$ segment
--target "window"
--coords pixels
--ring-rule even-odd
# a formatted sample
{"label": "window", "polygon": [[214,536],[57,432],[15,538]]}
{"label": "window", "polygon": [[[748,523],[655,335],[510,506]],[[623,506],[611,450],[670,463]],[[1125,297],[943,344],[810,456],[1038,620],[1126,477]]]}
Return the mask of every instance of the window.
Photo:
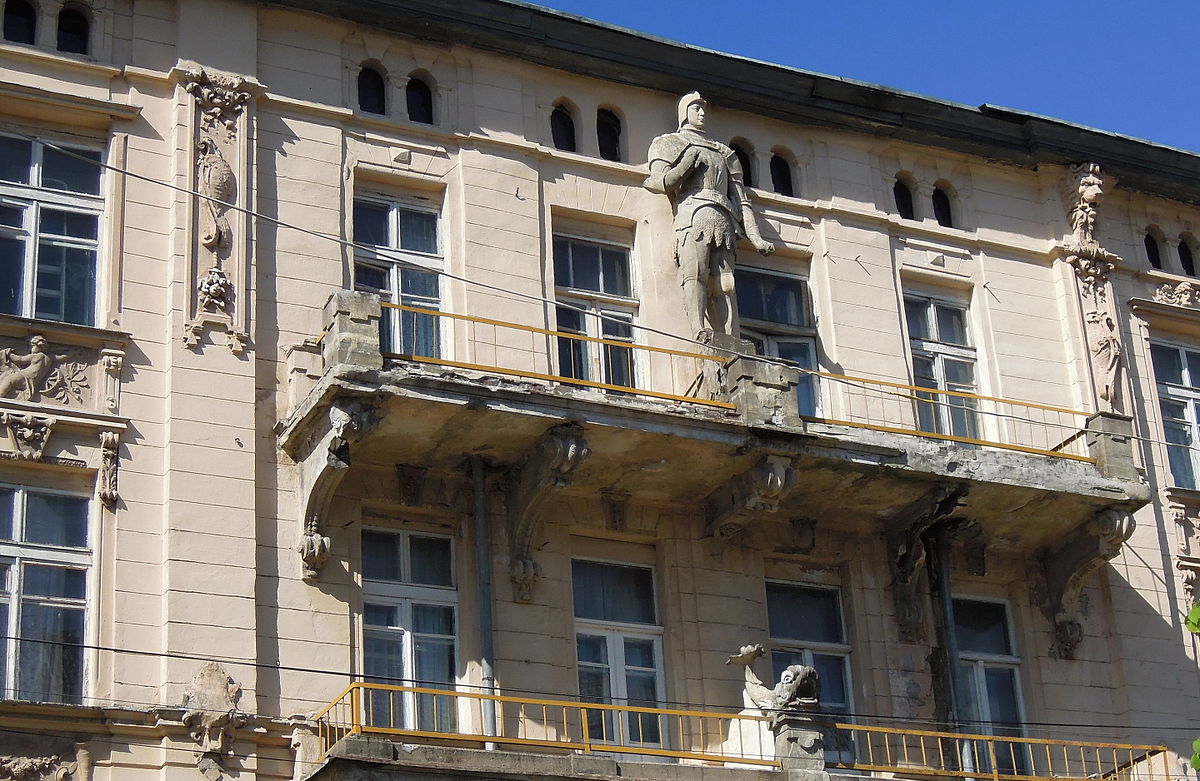
{"label": "window", "polygon": [[414,75],[409,78],[406,87],[406,102],[409,121],[425,124],[434,124],[434,112],[433,93],[430,84],[422,78]]}
{"label": "window", "polygon": [[954,224],[950,198],[946,191],[940,187],[935,187],[932,194],[932,205],[935,218],[938,224],[943,227],[953,228]]}
{"label": "window", "polygon": [[65,150],[19,138],[0,136],[0,313],[85,325],[95,325],[97,292],[97,265],[101,207],[101,153],[93,150]]}
{"label": "window", "polygon": [[784,157],[777,153],[770,158],[770,171],[773,191],[781,195],[791,197],[795,195],[791,167]]}
{"label": "window", "polygon": [[8,0],[4,3],[3,36],[5,40],[14,43],[27,44],[31,45],[35,43],[37,12],[34,6],[25,0]]}
{"label": "window", "polygon": [[67,6],[60,11],[57,22],[57,50],[62,52],[87,55],[90,22],[86,12],[78,8]]}
{"label": "window", "polygon": [[1179,240],[1178,249],[1178,255],[1183,273],[1189,276],[1196,276],[1194,257],[1192,247],[1188,237],[1182,235]]}
{"label": "window", "polygon": [[[582,701],[640,707],[657,707],[663,698],[661,628],[657,624],[652,570],[648,568],[574,560],[572,567],[576,630],[579,693]],[[662,745],[665,739],[659,719],[651,714],[624,713],[618,716],[624,723],[615,725],[613,710],[587,711],[587,726],[591,741],[610,742],[623,735],[627,744]]]}
{"label": "window", "polygon": [[[628,249],[619,245],[565,236],[555,236],[553,247],[557,301],[570,305],[556,307],[557,330],[565,333],[605,339],[610,342],[633,343],[633,324],[638,302],[633,296]],[[557,339],[559,376],[623,387],[636,388],[637,376],[633,349],[626,347],[563,337]]]}
{"label": "window", "polygon": [[[757,354],[783,359],[805,370],[817,371],[816,348],[816,334],[811,316],[806,283],[798,278],[764,270],[735,268],[735,284],[741,337],[752,342]],[[817,377],[808,373],[801,373],[797,389],[799,415],[815,417],[818,410],[818,396]]]}
{"label": "window", "polygon": [[[456,603],[453,547],[450,538],[404,531],[364,530],[361,535],[363,594],[363,673],[368,682],[436,689],[453,689],[456,677]],[[365,712],[372,726],[443,732],[453,731],[458,723],[454,697],[423,693],[366,690]]]}
{"label": "window", "polygon": [[1200,421],[1200,352],[1173,345],[1152,343],[1150,348],[1165,436],[1168,460],[1175,486],[1193,489],[1200,487],[1197,481],[1197,426]]}
{"label": "window", "polygon": [[0,486],[0,663],[0,697],[34,701],[81,704],[84,692],[84,662],[88,569],[91,562],[88,498],[20,487]]}
{"label": "window", "polygon": [[552,139],[555,148],[563,151],[576,152],[577,148],[576,132],[574,119],[570,110],[564,105],[560,103],[555,106],[550,116]]}
{"label": "window", "polygon": [[742,181],[745,187],[755,187],[752,166],[752,158],[745,143],[734,140],[729,144],[730,148],[737,159],[742,172]]}
{"label": "window", "polygon": [[913,196],[911,187],[902,179],[897,177],[893,186],[893,192],[897,213],[903,219],[914,220],[915,216]]}
{"label": "window", "polygon": [[[976,393],[975,350],[970,346],[966,307],[930,298],[906,296],[904,303],[913,361],[914,386],[958,393]],[[919,428],[923,431],[973,440],[980,439],[977,399],[953,395],[917,392],[915,401]]]}
{"label": "window", "polygon": [[1148,231],[1144,237],[1144,245],[1150,266],[1155,269],[1162,269],[1161,251],[1158,240],[1152,232]]}
{"label": "window", "polygon": [[[354,271],[355,289],[377,293],[384,301],[425,310],[438,310],[440,303],[438,272],[442,267],[438,233],[438,217],[436,213],[403,203],[358,199],[354,203],[353,225],[356,248]],[[435,315],[387,307],[381,319],[381,345],[384,352],[431,358],[441,358],[439,317]]]}
{"label": "window", "polygon": [[[1019,661],[1012,640],[1007,607],[999,602],[954,598],[953,603],[956,639],[958,643],[963,685],[966,690],[960,697],[968,711],[961,715],[964,720],[975,722],[984,734],[1018,737],[1023,734],[1018,672]],[[998,744],[996,755],[997,769],[1004,774],[1022,773],[1026,766],[1026,757],[1015,744]],[[964,752],[964,765],[978,753],[981,764],[988,764],[986,752]],[[969,768],[989,773],[989,767]]]}
{"label": "window", "polygon": [[600,157],[607,160],[620,162],[622,160],[621,145],[622,124],[620,118],[610,109],[600,108],[597,112],[597,138]]}
{"label": "window", "polygon": [[380,71],[374,67],[367,65],[362,67],[358,75],[357,84],[359,110],[364,112],[381,115],[386,114],[386,83],[384,77]]}

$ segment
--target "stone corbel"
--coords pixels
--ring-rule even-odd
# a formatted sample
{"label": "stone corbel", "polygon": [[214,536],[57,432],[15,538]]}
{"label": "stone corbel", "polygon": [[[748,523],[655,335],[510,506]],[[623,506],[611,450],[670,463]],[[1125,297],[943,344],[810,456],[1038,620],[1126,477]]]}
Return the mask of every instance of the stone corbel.
{"label": "stone corbel", "polygon": [[119,433],[114,431],[105,431],[100,433],[99,437],[101,445],[101,462],[98,481],[98,496],[107,507],[112,508],[119,497],[118,490],[119,448]]}
{"label": "stone corbel", "polygon": [[123,350],[105,348],[100,351],[100,361],[103,373],[104,410],[112,414],[118,414],[120,406],[121,378],[125,354]]}
{"label": "stone corbel", "polygon": [[766,455],[752,468],[736,476],[709,494],[704,503],[706,522],[705,535],[720,540],[727,540],[738,535],[762,514],[776,512],[781,502],[795,485],[796,480],[791,458],[779,455]]}
{"label": "stone corbel", "polygon": [[6,427],[9,439],[14,448],[11,452],[11,457],[18,460],[35,461],[41,460],[50,435],[57,421],[55,417],[45,417],[28,414],[19,414],[4,412],[0,414],[0,424]]}
{"label": "stone corbel", "polygon": [[297,460],[300,493],[301,533],[296,549],[300,556],[303,568],[303,577],[310,580],[318,578],[330,552],[330,540],[324,533],[324,517],[334,493],[347,472],[351,462],[351,445],[360,441],[378,422],[380,412],[369,399],[335,399],[329,407],[324,430],[316,432],[312,435],[302,457]]}
{"label": "stone corbel", "polygon": [[15,781],[90,781],[92,764],[91,755],[86,743],[78,743],[66,738],[22,732],[8,732],[0,729],[0,779],[11,779]]}
{"label": "stone corbel", "polygon": [[196,744],[197,766],[203,776],[210,781],[218,781],[224,777],[223,757],[232,752],[237,729],[246,723],[248,716],[237,709],[242,689],[216,662],[208,662],[196,672],[186,690],[182,704],[185,710],[182,720]]}
{"label": "stone corbel", "polygon": [[551,428],[523,458],[511,468],[507,477],[507,503],[511,552],[510,557],[510,573],[516,601],[526,603],[531,602],[533,589],[540,576],[540,568],[533,558],[534,544],[541,527],[541,508],[554,489],[560,489],[568,485],[575,470],[590,454],[582,427],[572,422]]}
{"label": "stone corbel", "polygon": [[1054,629],[1052,655],[1061,659],[1073,659],[1083,634],[1082,623],[1086,611],[1082,591],[1087,578],[1119,554],[1122,545],[1133,533],[1136,523],[1128,510],[1112,508],[1103,511],[1060,546],[1045,553],[1043,559],[1046,576],[1047,600],[1043,608]]}
{"label": "stone corbel", "polygon": [[885,521],[885,535],[887,542],[892,580],[892,590],[895,613],[901,641],[908,643],[921,642],[925,636],[924,610],[919,595],[920,576],[924,569],[926,550],[923,536],[935,524],[944,520],[957,508],[969,487],[965,485],[938,485]]}

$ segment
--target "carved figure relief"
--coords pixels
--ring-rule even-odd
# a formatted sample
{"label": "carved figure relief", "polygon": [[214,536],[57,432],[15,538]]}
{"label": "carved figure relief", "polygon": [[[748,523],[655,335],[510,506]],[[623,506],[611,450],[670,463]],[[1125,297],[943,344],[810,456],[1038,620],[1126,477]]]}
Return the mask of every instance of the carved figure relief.
{"label": "carved figure relief", "polygon": [[88,781],[91,769],[91,755],[85,743],[75,743],[69,739],[40,735],[0,730],[0,779],[15,781]]}
{"label": "carved figure relief", "polygon": [[232,169],[223,156],[216,142],[209,138],[203,138],[198,142],[197,175],[198,189],[204,197],[201,201],[200,243],[219,257],[222,250],[226,250],[232,245],[232,232],[226,214],[236,197],[236,180]]}
{"label": "carved figure relief", "polygon": [[743,173],[737,157],[728,146],[709,137],[704,130],[709,104],[696,91],[679,99],[677,131],[656,137],[649,147],[649,175],[643,183],[646,188],[669,198],[674,209],[674,255],[684,293],[685,307],[692,333],[698,335],[707,320],[713,332],[733,337],[736,320],[736,303],[733,274],[736,238],[742,234],[764,255],[772,253],[776,247],[761,236],[743,182]]}
{"label": "carved figure relief", "polygon": [[[65,401],[73,395],[82,401],[78,388],[70,386],[71,379],[78,385],[81,364],[74,364],[65,371],[58,371],[54,377],[50,376],[57,362],[66,361],[68,356],[46,353],[47,341],[42,335],[35,335],[29,338],[30,351],[26,354],[18,354],[11,348],[0,349],[0,398],[12,398],[28,401],[37,401],[40,395],[45,393]],[[85,388],[87,383],[85,375],[82,379],[82,384]]]}
{"label": "carved figure relief", "polygon": [[197,745],[198,767],[209,781],[216,781],[224,775],[220,757],[232,751],[236,730],[244,724],[247,716],[236,709],[242,688],[216,662],[208,662],[196,672],[185,692],[182,706],[186,709],[182,720]]}
{"label": "carved figure relief", "polygon": [[755,660],[765,655],[765,648],[760,644],[741,646],[739,653],[726,658],[725,665],[741,665],[744,669],[745,689],[750,699],[767,715],[777,718],[783,713],[815,710],[819,703],[820,695],[819,676],[813,667],[802,665],[790,665],[781,674],[780,681],[772,688],[767,686],[756,676],[751,667]]}
{"label": "carved figure relief", "polygon": [[1200,305],[1200,288],[1189,282],[1184,281],[1173,286],[1169,284],[1164,284],[1154,292],[1153,299],[1157,302],[1176,306],[1189,307]]}
{"label": "carved figure relief", "polygon": [[15,449],[8,456],[20,460],[34,461],[41,460],[51,432],[57,421],[55,417],[42,417],[29,414],[23,415],[4,412],[0,412],[0,424],[7,428],[8,436]]}
{"label": "carved figure relief", "polygon": [[[0,336],[0,398],[32,403],[48,404],[116,413],[119,407],[120,375],[124,354],[122,349],[108,348],[99,349],[51,343],[42,333],[19,337],[6,335]],[[102,389],[104,396],[100,398],[97,388]]]}
{"label": "carved figure relief", "polygon": [[98,495],[104,504],[111,507],[119,497],[117,489],[119,461],[119,433],[110,431],[100,432],[101,454],[101,463],[98,481]]}

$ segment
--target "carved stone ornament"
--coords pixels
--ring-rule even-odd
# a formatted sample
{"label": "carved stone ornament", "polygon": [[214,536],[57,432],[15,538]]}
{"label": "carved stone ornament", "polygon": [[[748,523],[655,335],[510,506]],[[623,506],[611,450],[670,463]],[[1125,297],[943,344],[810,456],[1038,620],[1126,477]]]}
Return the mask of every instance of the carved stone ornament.
{"label": "carved stone ornament", "polygon": [[765,648],[760,644],[741,646],[739,653],[726,658],[725,665],[742,665],[744,669],[745,690],[750,699],[767,715],[777,719],[782,714],[816,710],[820,697],[820,685],[818,673],[813,667],[802,665],[789,665],[781,674],[780,680],[774,688],[767,688],[751,669],[754,661],[765,655]]}
{"label": "carved stone ornament", "polygon": [[510,469],[507,478],[507,501],[510,541],[510,578],[513,584],[515,601],[530,603],[535,584],[540,578],[540,568],[533,558],[534,544],[541,528],[541,507],[554,490],[563,488],[569,484],[572,474],[590,453],[582,429],[578,424],[568,423],[550,429],[522,460]]}
{"label": "carved stone ornament", "polygon": [[776,512],[781,502],[795,485],[795,475],[790,458],[778,455],[766,455],[756,466],[737,476],[710,494],[704,503],[706,511],[706,535],[727,540],[739,534],[762,514]]}
{"label": "carved stone ornament", "polygon": [[244,79],[218,74],[211,74],[201,69],[186,74],[183,79],[184,88],[193,95],[202,118],[204,129],[214,133],[220,128],[230,137],[236,134],[236,127],[239,116],[253,97]]}
{"label": "carved stone ornament", "polygon": [[237,196],[236,178],[231,167],[222,154],[219,145],[210,138],[202,138],[197,144],[197,185],[202,196],[201,203],[200,239],[201,245],[218,256],[232,245],[232,232],[226,215]]}
{"label": "carved stone ornament", "polygon": [[222,777],[221,757],[232,752],[236,730],[245,724],[248,717],[237,709],[242,689],[218,663],[208,662],[196,672],[185,692],[182,704],[185,711],[182,719],[197,747],[199,770],[211,781],[216,781]]}
{"label": "carved stone ornament", "polygon": [[58,420],[53,417],[45,417],[28,414],[20,414],[0,412],[0,424],[6,427],[9,438],[15,449],[11,451],[9,457],[28,461],[37,461],[41,459],[52,430]]}
{"label": "carved stone ornament", "polygon": [[1153,300],[1157,302],[1175,306],[1188,307],[1200,306],[1200,287],[1189,282],[1185,281],[1175,285],[1164,284],[1153,293]]}
{"label": "carved stone ornament", "polygon": [[100,362],[104,375],[103,379],[104,389],[104,405],[105,411],[115,414],[119,411],[121,374],[123,367],[124,351],[105,349],[100,352]]}
{"label": "carved stone ornament", "polygon": [[119,449],[119,433],[110,431],[100,432],[99,438],[101,445],[101,463],[98,481],[98,496],[106,506],[112,507],[119,497],[118,490]]}
{"label": "carved stone ornament", "polygon": [[0,781],[88,781],[91,774],[91,756],[86,743],[76,743],[69,739],[52,736],[0,730]]}
{"label": "carved stone ornament", "polygon": [[1136,525],[1132,514],[1126,510],[1113,508],[1101,512],[1089,523],[1069,538],[1067,542],[1044,556],[1048,599],[1044,609],[1054,628],[1054,642],[1050,652],[1059,659],[1073,659],[1083,636],[1082,624],[1086,610],[1082,591],[1087,578],[1119,554],[1122,545],[1132,534]]}
{"label": "carved stone ornament", "polygon": [[40,333],[29,338],[29,353],[19,355],[11,348],[0,349],[0,397],[35,402],[47,397],[64,404],[76,403],[82,405],[84,401],[84,392],[89,386],[86,364],[68,360],[70,356],[47,352],[48,342]]}
{"label": "carved stone ornament", "polygon": [[230,304],[228,297],[231,287],[230,280],[224,270],[217,266],[212,266],[208,271],[199,281],[198,288],[198,301],[200,309],[212,309],[225,312]]}

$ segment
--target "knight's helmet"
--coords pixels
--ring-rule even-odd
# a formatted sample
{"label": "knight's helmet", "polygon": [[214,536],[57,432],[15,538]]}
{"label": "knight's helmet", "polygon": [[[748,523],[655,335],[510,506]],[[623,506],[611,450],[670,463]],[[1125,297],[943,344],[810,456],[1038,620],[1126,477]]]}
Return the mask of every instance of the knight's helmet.
{"label": "knight's helmet", "polygon": [[685,95],[679,99],[677,111],[677,126],[681,127],[686,123],[688,108],[692,105],[697,103],[703,105],[706,110],[709,106],[708,102],[702,97],[698,91],[695,91]]}

